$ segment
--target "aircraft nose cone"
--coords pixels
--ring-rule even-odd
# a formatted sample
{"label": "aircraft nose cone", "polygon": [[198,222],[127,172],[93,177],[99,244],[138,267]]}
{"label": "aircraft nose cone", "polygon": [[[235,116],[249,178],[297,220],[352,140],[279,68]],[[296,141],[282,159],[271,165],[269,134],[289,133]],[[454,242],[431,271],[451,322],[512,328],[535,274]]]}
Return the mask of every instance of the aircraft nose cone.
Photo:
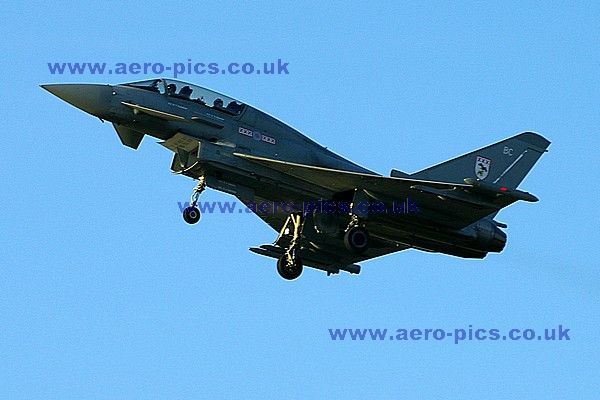
{"label": "aircraft nose cone", "polygon": [[88,113],[101,118],[106,116],[109,110],[112,93],[112,88],[110,85],[88,84],[46,84],[40,86],[54,95],[74,106]]}

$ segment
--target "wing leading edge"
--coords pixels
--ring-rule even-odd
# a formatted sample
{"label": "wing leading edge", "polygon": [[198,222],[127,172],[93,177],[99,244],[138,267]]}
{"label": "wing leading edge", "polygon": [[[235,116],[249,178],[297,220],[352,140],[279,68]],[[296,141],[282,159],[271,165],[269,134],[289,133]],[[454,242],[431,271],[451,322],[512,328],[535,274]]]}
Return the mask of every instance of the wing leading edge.
{"label": "wing leading edge", "polygon": [[500,185],[488,184],[465,177],[465,183],[443,182],[401,177],[387,177],[306,165],[238,153],[233,153],[237,156],[279,172],[307,182],[329,191],[331,195],[350,190],[362,190],[375,201],[389,202],[409,198],[417,202],[421,211],[419,218],[424,222],[436,222],[453,229],[461,229],[519,200],[530,201],[537,201],[536,197],[528,193],[515,189],[511,190]]}

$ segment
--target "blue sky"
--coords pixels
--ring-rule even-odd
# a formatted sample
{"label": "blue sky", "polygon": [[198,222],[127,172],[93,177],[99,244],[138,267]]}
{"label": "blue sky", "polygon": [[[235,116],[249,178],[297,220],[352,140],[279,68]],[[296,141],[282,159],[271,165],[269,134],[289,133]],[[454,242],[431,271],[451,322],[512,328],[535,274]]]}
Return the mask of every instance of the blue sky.
{"label": "blue sky", "polygon": [[[0,174],[3,205],[0,212],[0,398],[462,398],[596,398],[598,385],[599,355],[598,191],[600,104],[600,6],[595,2],[566,2],[561,5],[533,2],[472,3],[388,2],[377,5],[312,3],[271,5],[262,2],[130,3],[106,1],[92,5],[64,2],[59,5],[16,3],[4,6],[6,17],[0,28],[3,140]],[[184,224],[176,202],[186,201],[195,182],[169,173],[170,153],[146,138],[137,152],[122,146],[111,127],[64,103],[38,87],[42,83],[79,82],[119,83],[153,76],[50,75],[47,62],[184,62],[189,58],[199,62],[289,61],[289,75],[205,75],[180,78],[227,93],[266,111],[346,157],[386,175],[391,168],[412,172],[529,129],[551,139],[552,145],[520,187],[539,196],[539,204],[515,203],[497,216],[509,226],[507,249],[478,262],[410,250],[364,263],[360,276],[332,275],[309,269],[295,282],[280,280],[272,260],[249,253],[247,247],[272,242],[277,234],[253,215],[206,214],[198,226]],[[456,345],[449,341],[331,341],[328,328],[488,328],[554,328],[560,324],[570,329],[570,341],[465,341]],[[233,198],[208,190],[202,200],[225,201]]]}

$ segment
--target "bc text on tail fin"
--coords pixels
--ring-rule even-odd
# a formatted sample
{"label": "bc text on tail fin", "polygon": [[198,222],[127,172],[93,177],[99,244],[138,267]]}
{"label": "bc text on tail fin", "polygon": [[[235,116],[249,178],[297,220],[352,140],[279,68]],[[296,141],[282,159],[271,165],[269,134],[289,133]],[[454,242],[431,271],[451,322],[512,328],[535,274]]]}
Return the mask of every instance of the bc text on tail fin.
{"label": "bc text on tail fin", "polygon": [[411,174],[412,178],[435,181],[461,183],[467,178],[474,179],[504,186],[513,189],[517,187],[551,143],[539,134],[529,132],[525,132],[466,154]]}

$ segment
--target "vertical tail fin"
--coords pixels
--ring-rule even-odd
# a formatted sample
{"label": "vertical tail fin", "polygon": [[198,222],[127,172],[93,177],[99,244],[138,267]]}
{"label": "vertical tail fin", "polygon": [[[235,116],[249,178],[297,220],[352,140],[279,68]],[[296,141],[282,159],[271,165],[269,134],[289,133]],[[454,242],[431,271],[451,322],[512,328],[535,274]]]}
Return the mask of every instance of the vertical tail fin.
{"label": "vertical tail fin", "polygon": [[548,147],[551,142],[538,134],[530,132],[525,132],[488,146],[411,174],[412,178],[427,180],[460,183],[464,183],[464,178],[471,178],[496,184],[500,184],[508,188],[513,189],[517,187]]}

